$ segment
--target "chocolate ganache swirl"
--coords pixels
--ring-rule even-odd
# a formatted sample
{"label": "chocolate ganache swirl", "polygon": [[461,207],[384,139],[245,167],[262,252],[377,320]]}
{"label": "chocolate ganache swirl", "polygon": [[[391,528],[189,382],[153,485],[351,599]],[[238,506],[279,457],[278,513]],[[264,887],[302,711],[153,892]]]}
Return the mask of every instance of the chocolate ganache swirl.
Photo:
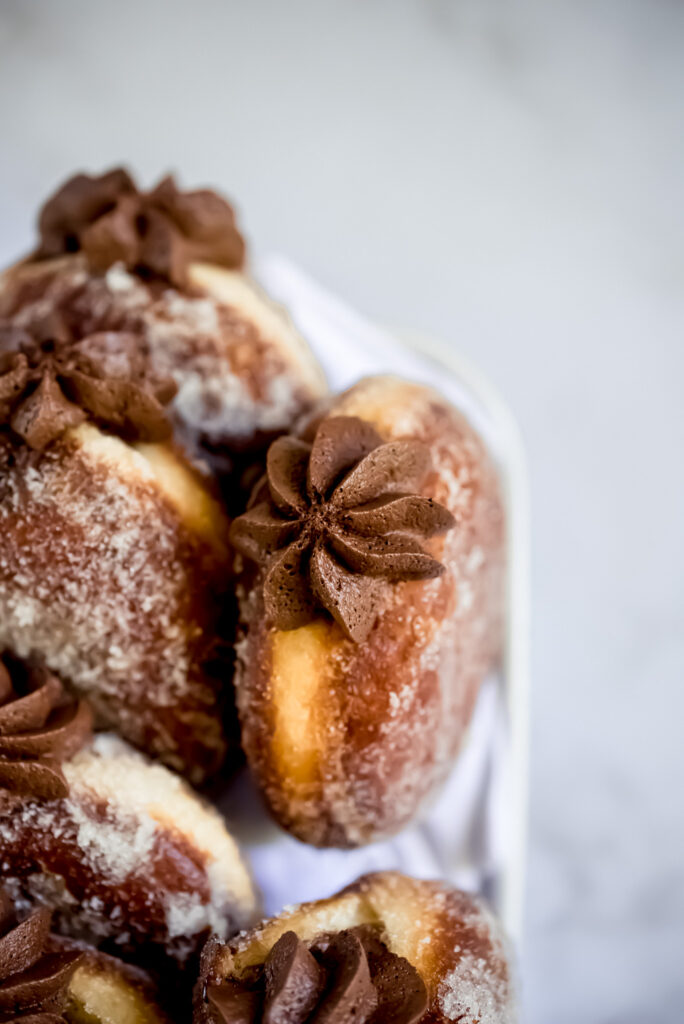
{"label": "chocolate ganache swirl", "polygon": [[88,418],[130,440],[159,441],[169,436],[171,427],[162,407],[175,396],[176,386],[172,381],[159,379],[153,374],[141,340],[136,335],[121,331],[103,331],[83,337],[75,333],[65,317],[55,314],[41,323],[32,324],[30,332],[0,321],[0,426],[7,426],[31,448],[41,449]]}
{"label": "chocolate ganache swirl", "polygon": [[427,1010],[427,994],[424,982],[415,968],[405,959],[390,952],[372,926],[361,926],[333,934],[321,935],[312,944],[304,944],[292,930],[284,934],[273,947],[264,964],[242,980],[227,979],[220,984],[208,986],[206,995],[218,1014],[217,1019],[227,1024],[373,1024],[417,1024]]}
{"label": "chocolate ganache swirl", "polygon": [[425,579],[441,575],[445,567],[422,549],[421,541],[450,529],[455,521],[449,510],[419,493],[432,466],[428,446],[412,439],[384,442],[372,426],[357,417],[328,417],[321,422],[312,444],[291,436],[279,438],[268,449],[266,478],[257,486],[248,511],[234,521],[230,535],[235,548],[243,555],[265,566],[263,593],[267,618],[280,630],[294,629],[312,620],[316,607],[322,607],[336,620],[350,640],[364,641],[376,620],[387,583]]}
{"label": "chocolate ganache swirl", "polygon": [[61,1024],[64,1020],[60,1013],[65,1009],[69,982],[82,956],[79,952],[54,952],[49,949],[50,912],[45,909],[37,910],[21,923],[17,923],[12,910],[12,905],[6,894],[0,891],[0,1022],[18,1021],[24,1024]]}
{"label": "chocolate ganache swirl", "polygon": [[60,764],[75,755],[90,739],[92,728],[92,716],[86,701],[69,700],[59,679],[46,670],[31,668],[16,660],[5,656],[0,659],[0,788],[13,794],[45,800],[59,799],[68,795],[68,786]]}
{"label": "chocolate ganache swirl", "polygon": [[131,271],[146,277],[162,278],[180,287],[186,286],[189,263],[196,261],[210,262],[229,268],[240,268],[244,263],[245,243],[236,226],[233,208],[221,197],[211,190],[180,192],[171,176],[166,177],[150,192],[140,192],[125,169],[117,168],[98,176],[79,174],[68,180],[44,205],[39,218],[40,244],[34,258],[39,259],[57,256],[64,253],[83,251],[92,267],[101,271],[120,261]]}

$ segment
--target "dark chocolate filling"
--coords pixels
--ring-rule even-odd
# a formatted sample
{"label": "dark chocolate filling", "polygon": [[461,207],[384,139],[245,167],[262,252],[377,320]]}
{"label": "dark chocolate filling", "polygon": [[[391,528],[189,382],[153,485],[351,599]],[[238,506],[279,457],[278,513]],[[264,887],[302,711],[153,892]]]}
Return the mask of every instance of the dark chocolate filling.
{"label": "dark chocolate filling", "polygon": [[332,934],[322,934],[307,945],[291,930],[283,934],[273,947],[264,963],[239,980],[230,978],[217,985],[208,986],[206,996],[216,1011],[215,1019],[223,1024],[417,1024],[427,1011],[427,991],[420,974],[406,959],[389,951],[375,928],[365,925]]}

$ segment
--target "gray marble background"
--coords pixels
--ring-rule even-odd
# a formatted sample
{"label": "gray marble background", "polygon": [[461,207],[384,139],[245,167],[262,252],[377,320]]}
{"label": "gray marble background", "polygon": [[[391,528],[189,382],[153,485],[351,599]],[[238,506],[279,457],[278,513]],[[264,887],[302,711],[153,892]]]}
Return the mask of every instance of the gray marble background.
{"label": "gray marble background", "polygon": [[684,263],[684,6],[674,0],[281,0],[99,3],[71,0],[0,0],[0,260],[7,261],[30,245],[35,206],[57,181],[79,166],[97,170],[125,158],[148,183],[162,170],[175,167],[187,184],[216,183],[238,198],[248,232],[261,251],[280,249],[368,315],[438,334],[481,365],[507,397],[525,433],[532,476],[534,613],[531,832],[526,940],[522,955],[526,1019],[536,1024],[678,1022],[684,1020],[684,819],[682,809],[684,686],[683,393]]}

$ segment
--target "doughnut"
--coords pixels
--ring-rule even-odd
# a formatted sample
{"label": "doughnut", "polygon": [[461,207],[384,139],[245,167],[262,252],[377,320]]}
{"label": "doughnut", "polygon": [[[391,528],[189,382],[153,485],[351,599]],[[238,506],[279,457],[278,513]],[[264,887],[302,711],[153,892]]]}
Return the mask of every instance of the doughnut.
{"label": "doughnut", "polygon": [[[22,695],[16,692],[0,706],[0,879],[20,912],[40,905],[54,912],[54,931],[126,957],[143,966],[175,962],[182,965],[195,955],[210,930],[226,937],[254,922],[259,903],[250,874],[222,819],[176,774],[148,760],[116,736],[104,733],[89,737],[79,712],[63,705],[48,681]],[[53,788],[36,769],[45,767],[53,773]],[[5,770],[8,762],[15,772]]]}
{"label": "doughnut", "polygon": [[195,992],[195,1024],[391,1024],[512,1024],[516,1019],[507,945],[498,923],[479,900],[442,884],[416,880],[391,871],[366,876],[334,897],[297,906],[224,944],[212,938],[203,952],[200,976]]}
{"label": "doughnut", "polygon": [[504,563],[504,522],[496,470],[483,445],[461,414],[430,388],[389,377],[366,378],[307,420],[295,434],[275,440],[268,450],[266,475],[255,487],[248,510],[231,523],[231,540],[238,553],[240,623],[235,684],[244,748],[251,770],[277,822],[300,840],[319,846],[351,847],[374,841],[406,826],[446,777],[464,735],[481,681],[500,654]]}
{"label": "doughnut", "polygon": [[125,955],[145,957],[145,963],[155,964],[168,957],[182,964],[195,954],[210,929],[226,936],[251,922],[259,906],[251,878],[221,818],[172,773],[160,765],[152,765],[118,738],[99,733],[90,745],[62,767],[69,786],[69,797],[45,802],[0,791],[0,836],[3,882],[20,906],[45,905],[54,911],[56,931]]}
{"label": "doughnut", "polygon": [[50,912],[44,908],[35,909],[22,921],[17,920],[10,898],[0,888],[0,1022],[19,1021],[29,1024],[170,1024],[170,1019],[160,1006],[158,994],[152,981],[145,972],[87,946],[57,937],[50,932]]}
{"label": "doughnut", "polygon": [[23,328],[57,313],[81,334],[115,330],[131,333],[145,348],[155,373],[176,383],[177,391],[171,407],[177,435],[192,453],[201,454],[230,477],[229,498],[241,473],[253,462],[253,453],[286,429],[325,392],[325,380],[316,360],[281,308],[270,302],[249,276],[244,265],[245,246],[229,204],[212,191],[181,192],[168,177],[147,194],[139,191],[126,171],[119,168],[100,176],[75,175],[44,204],[39,219],[40,242],[32,257],[7,271],[0,280],[0,316]]}
{"label": "doughnut", "polygon": [[[87,418],[65,429],[51,397],[25,427],[28,441],[10,426],[0,427],[0,648],[26,660],[41,662],[54,671],[68,687],[88,697],[99,728],[115,729],[128,741],[199,783],[219,769],[233,744],[234,727],[227,689],[232,672],[231,655],[220,637],[230,626],[221,622],[220,599],[228,586],[228,521],[212,485],[171,441],[126,440]],[[0,398],[0,424],[14,418]],[[79,414],[83,408],[61,396],[65,406]],[[22,334],[5,334],[21,346]],[[49,372],[42,380],[55,383]]]}

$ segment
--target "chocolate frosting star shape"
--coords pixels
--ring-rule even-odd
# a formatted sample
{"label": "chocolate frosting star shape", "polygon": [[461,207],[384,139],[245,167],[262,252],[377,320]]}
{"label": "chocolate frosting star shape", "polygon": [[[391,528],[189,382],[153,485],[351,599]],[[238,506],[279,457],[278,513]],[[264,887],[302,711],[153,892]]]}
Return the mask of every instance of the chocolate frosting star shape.
{"label": "chocolate frosting star shape", "polygon": [[86,701],[68,699],[59,679],[44,669],[32,669],[15,660],[0,657],[0,788],[13,794],[43,800],[59,799],[68,795],[68,786],[60,765],[84,747],[92,736],[92,714]]}
{"label": "chocolate frosting star shape", "polygon": [[265,566],[263,594],[267,617],[276,628],[289,631],[310,622],[318,606],[330,613],[349,639],[359,643],[366,638],[376,620],[388,584],[405,580],[420,580],[442,575],[445,567],[422,549],[421,541],[451,529],[455,521],[449,510],[419,493],[432,466],[428,446],[413,440],[383,441],[371,425],[356,417],[328,417],[319,426],[312,445],[291,435],[277,439],[268,450],[266,476],[257,487],[248,511],[232,523],[231,542],[242,555]]}
{"label": "chocolate frosting star shape", "polygon": [[50,951],[50,912],[43,908],[36,910],[23,922],[17,923],[10,900],[0,889],[0,1022],[24,1022],[28,1024],[64,1024],[62,1012],[66,1007],[68,988],[71,978],[83,957],[79,951]]}
{"label": "chocolate frosting star shape", "polygon": [[187,284],[188,265],[194,261],[204,261],[230,268],[240,268],[244,262],[246,244],[236,226],[233,208],[221,197],[210,190],[180,192],[171,176],[165,177],[151,192],[140,192],[125,169],[117,168],[99,176],[79,174],[68,180],[43,206],[39,219],[40,245],[33,258],[42,259],[82,250],[95,270],[103,270],[120,261],[131,271],[146,277],[162,278],[181,288]]}
{"label": "chocolate frosting star shape", "polygon": [[10,325],[0,323],[0,426],[9,426],[30,448],[43,449],[67,430],[89,418],[129,439],[157,442],[169,436],[171,427],[162,407],[175,395],[176,387],[172,381],[158,379],[152,374],[139,337],[129,333],[116,331],[99,332],[80,339],[74,337],[65,321],[56,315],[47,322],[33,327],[31,333]]}

